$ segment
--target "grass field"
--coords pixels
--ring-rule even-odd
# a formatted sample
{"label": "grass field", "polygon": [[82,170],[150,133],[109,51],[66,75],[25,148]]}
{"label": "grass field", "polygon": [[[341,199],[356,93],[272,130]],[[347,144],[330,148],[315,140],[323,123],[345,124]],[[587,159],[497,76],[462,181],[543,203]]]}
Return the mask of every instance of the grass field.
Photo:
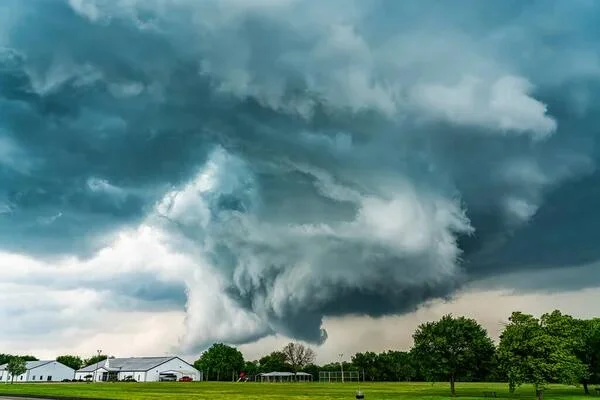
{"label": "grass field", "polygon": [[[239,400],[243,399],[254,400],[262,399],[269,400],[307,400],[311,399],[330,400],[354,399],[357,385],[348,383],[344,384],[297,383],[293,384],[245,383],[192,383],[114,383],[92,384],[81,383],[71,384],[28,384],[0,385],[0,395],[45,395],[53,397],[75,397],[105,399],[125,399],[129,400],[148,399],[166,399]],[[382,383],[370,384],[360,384],[366,400],[423,399],[433,400],[449,398],[449,385],[445,383]],[[512,395],[508,391],[506,384],[483,383],[458,383],[457,388],[458,397],[474,399],[484,399],[483,391],[496,391],[498,398],[535,399],[534,391],[531,386],[523,386]],[[544,396],[546,400],[585,398],[582,388],[562,386],[550,386]]]}

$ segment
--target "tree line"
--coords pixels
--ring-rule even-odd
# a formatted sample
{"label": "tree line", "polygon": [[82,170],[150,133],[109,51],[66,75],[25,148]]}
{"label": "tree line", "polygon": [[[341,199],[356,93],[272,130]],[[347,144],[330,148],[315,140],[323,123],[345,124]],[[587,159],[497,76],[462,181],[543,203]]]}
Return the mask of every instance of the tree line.
{"label": "tree line", "polygon": [[[494,343],[484,328],[474,319],[445,315],[438,321],[421,324],[413,334],[414,346],[408,351],[365,352],[353,354],[350,362],[332,363],[320,366],[315,364],[315,352],[310,348],[298,343],[291,343],[254,361],[245,360],[243,355],[237,348],[218,342],[202,353],[193,366],[202,371],[206,380],[229,381],[249,377],[266,372],[307,372],[317,379],[320,371],[356,371],[363,381],[448,381],[452,395],[456,395],[455,382],[472,381],[506,382],[511,392],[524,383],[533,384],[538,398],[542,398],[545,385],[552,383],[577,384],[589,395],[589,384],[600,384],[600,318],[578,319],[556,310],[538,317],[520,312],[513,312],[501,333],[498,344]],[[106,355],[95,356],[85,359],[70,355],[56,357],[58,361],[76,370],[106,359]],[[38,360],[32,356],[19,357],[0,353],[0,365],[8,363],[18,367],[27,360]]]}
{"label": "tree line", "polygon": [[316,353],[311,349],[299,343],[290,343],[281,349],[264,356],[258,360],[252,361],[246,361],[240,351],[234,347],[221,343],[217,343],[201,354],[200,358],[194,362],[194,367],[204,372],[204,379],[222,381],[235,380],[241,377],[251,377],[264,372],[305,372],[318,375],[319,367],[314,364]]}
{"label": "tree line", "polygon": [[238,378],[238,374],[253,375],[265,372],[308,372],[317,380],[320,371],[357,371],[361,379],[367,381],[448,381],[452,396],[456,395],[455,383],[469,381],[506,382],[511,392],[524,383],[534,384],[538,399],[542,397],[545,386],[550,383],[579,384],[588,395],[590,383],[600,383],[600,318],[588,319],[578,319],[557,310],[538,317],[520,312],[513,312],[505,326],[496,345],[482,326],[475,320],[464,317],[444,316],[438,321],[421,324],[413,334],[414,346],[408,351],[365,352],[353,354],[350,362],[334,363],[318,366],[314,364],[315,356],[314,351],[300,344],[292,343],[255,361],[245,361],[241,352],[235,348],[221,343],[216,344],[203,353],[194,366],[203,371],[208,380],[230,380]]}

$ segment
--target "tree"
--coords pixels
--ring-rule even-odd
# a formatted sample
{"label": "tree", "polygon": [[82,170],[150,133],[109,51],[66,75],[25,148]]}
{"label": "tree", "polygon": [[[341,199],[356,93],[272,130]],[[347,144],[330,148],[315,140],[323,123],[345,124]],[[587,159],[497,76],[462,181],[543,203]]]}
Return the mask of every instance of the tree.
{"label": "tree", "polygon": [[583,385],[585,394],[589,394],[589,390],[588,386],[591,381],[597,381],[600,376],[600,369],[598,356],[600,352],[600,319],[584,320],[573,318],[572,316],[563,314],[558,310],[555,310],[551,313],[542,315],[540,322],[550,335],[554,336],[561,339],[568,350],[580,360],[587,367],[587,374],[583,375],[580,383]]}
{"label": "tree", "polygon": [[378,355],[373,352],[367,352],[363,353],[357,353],[353,356],[351,358],[353,365],[358,369],[359,373],[363,373],[363,379],[372,381],[379,380],[378,359]]}
{"label": "tree", "polygon": [[23,374],[27,371],[26,366],[26,362],[23,358],[19,357],[12,357],[8,363],[7,368],[8,373],[11,375],[11,383],[15,383],[14,382],[15,377]]}
{"label": "tree", "polygon": [[414,341],[413,354],[423,366],[427,372],[427,378],[432,379],[444,378],[449,380],[452,396],[456,396],[455,383],[458,377],[482,371],[488,369],[494,354],[494,346],[486,331],[474,320],[463,317],[454,318],[450,315],[446,315],[439,321],[420,325],[413,336]]}
{"label": "tree", "polygon": [[0,354],[0,365],[8,364],[9,361],[16,356],[9,354]]}
{"label": "tree", "polygon": [[376,364],[379,375],[379,379],[385,381],[412,381],[416,376],[416,372],[410,354],[406,352],[396,351],[388,351],[377,355]]}
{"label": "tree", "polygon": [[596,318],[585,321],[587,334],[585,338],[585,349],[586,357],[585,362],[588,366],[589,374],[588,382],[600,382],[600,318]]}
{"label": "tree", "polygon": [[80,357],[71,355],[64,355],[56,358],[56,361],[61,363],[75,370],[79,370],[82,366],[83,365],[83,361]]}
{"label": "tree", "polygon": [[259,361],[259,367],[261,372],[265,373],[277,371],[278,372],[290,372],[293,370],[291,366],[287,361],[285,354],[279,351],[275,351],[263,357]]}
{"label": "tree", "polygon": [[242,353],[236,348],[220,343],[215,343],[207,351],[203,352],[201,356],[193,365],[198,369],[204,371],[208,381],[212,377],[216,377],[216,381],[234,379],[237,374],[245,368],[245,362]]}
{"label": "tree", "polygon": [[259,362],[257,361],[246,361],[245,364],[244,369],[243,369],[247,376],[254,376],[258,374],[259,372]]}
{"label": "tree", "polygon": [[[9,362],[12,358],[17,357],[17,356],[9,354],[0,354],[0,365],[3,365],[9,363]],[[30,355],[26,355],[24,356],[20,356],[20,358],[27,362],[28,361],[38,361],[38,358],[35,357]]]}
{"label": "tree", "polygon": [[537,398],[542,400],[545,383],[554,382],[569,384],[574,384],[586,378],[587,368],[572,352],[572,342],[556,334],[559,325],[567,330],[565,320],[554,315],[555,322],[550,322],[547,316],[541,321],[530,315],[514,311],[509,319],[509,323],[501,334],[498,355],[499,366],[504,370],[508,379],[511,392],[522,383],[534,383]]}
{"label": "tree", "polygon": [[289,343],[282,349],[281,353],[283,353],[285,357],[286,362],[292,367],[293,372],[298,372],[302,368],[309,364],[313,363],[315,359],[315,355],[314,351],[310,348],[303,345],[299,343]]}
{"label": "tree", "polygon": [[303,367],[301,371],[302,372],[310,374],[312,377],[312,379],[318,379],[319,377],[319,367],[316,365],[311,363]]}
{"label": "tree", "polygon": [[106,355],[95,355],[97,356],[93,356],[83,361],[83,366],[85,367],[98,363],[107,359],[109,357]]}

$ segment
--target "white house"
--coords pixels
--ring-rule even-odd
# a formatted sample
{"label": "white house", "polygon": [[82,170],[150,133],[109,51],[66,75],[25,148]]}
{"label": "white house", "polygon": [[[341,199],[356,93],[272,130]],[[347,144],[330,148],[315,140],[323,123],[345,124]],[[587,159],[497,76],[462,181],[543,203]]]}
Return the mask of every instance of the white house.
{"label": "white house", "polygon": [[178,357],[141,357],[137,358],[111,358],[83,368],[75,372],[75,379],[101,381],[120,380],[133,379],[139,382],[154,382],[164,380],[178,380],[182,378],[187,377],[195,381],[199,381],[203,379],[203,374],[187,362]]}
{"label": "white house", "polygon": [[[75,370],[57,361],[26,361],[26,371],[24,374],[14,377],[14,382],[59,382],[66,379],[73,380],[75,375]],[[7,369],[8,364],[0,365],[0,382],[10,382],[12,378]]]}

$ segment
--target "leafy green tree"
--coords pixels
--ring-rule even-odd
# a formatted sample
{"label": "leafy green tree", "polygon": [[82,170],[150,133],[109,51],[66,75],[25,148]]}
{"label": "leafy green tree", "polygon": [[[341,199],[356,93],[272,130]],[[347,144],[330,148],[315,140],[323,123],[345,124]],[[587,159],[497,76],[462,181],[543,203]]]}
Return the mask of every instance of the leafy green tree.
{"label": "leafy green tree", "polygon": [[377,362],[376,362],[379,378],[379,380],[388,381],[412,381],[416,376],[416,372],[412,362],[412,358],[408,352],[396,351],[387,351],[377,355]]}
{"label": "leafy green tree", "polygon": [[456,395],[455,384],[457,378],[468,374],[479,373],[489,367],[495,351],[493,343],[484,328],[479,325],[475,320],[462,317],[454,318],[450,315],[445,315],[441,320],[420,325],[413,336],[414,341],[413,354],[425,368],[429,379],[438,379],[442,378],[449,379],[452,397]]}
{"label": "leafy green tree", "polygon": [[316,381],[319,377],[319,367],[316,365],[311,363],[311,364],[306,365],[302,368],[301,372],[307,373],[312,375],[312,379]]}
{"label": "leafy green tree", "polygon": [[580,360],[587,368],[588,373],[582,376],[581,383],[584,389],[585,394],[589,394],[589,382],[598,381],[600,375],[598,357],[600,350],[600,319],[584,320],[573,318],[572,316],[563,314],[558,310],[555,310],[551,313],[542,315],[540,322],[550,335],[554,336],[561,339],[568,350]]}
{"label": "leafy green tree", "polygon": [[487,372],[481,377],[481,381],[486,382],[506,382],[508,381],[507,377],[505,373],[499,366],[498,354],[496,351],[489,368]]}
{"label": "leafy green tree", "polygon": [[246,374],[246,375],[251,376],[257,375],[259,372],[259,362],[257,361],[246,361],[245,364],[243,371],[247,373]]}
{"label": "leafy green tree", "polygon": [[600,382],[600,318],[596,318],[585,321],[586,326],[585,330],[587,334],[585,338],[585,362],[588,366],[589,374],[589,379],[583,383],[585,383],[586,394],[588,391],[587,386],[588,382],[593,382],[597,383]]}
{"label": "leafy green tree", "polygon": [[[0,354],[0,365],[3,365],[8,363],[12,358],[17,357],[17,356],[9,354]],[[20,356],[20,358],[27,362],[28,361],[38,361],[38,358],[35,357],[30,355],[26,355],[24,356]]]}
{"label": "leafy green tree", "polygon": [[270,354],[263,357],[259,360],[260,372],[265,373],[277,371],[278,372],[292,372],[293,370],[292,366],[288,363],[286,355],[279,351],[275,351]]}
{"label": "leafy green tree", "polygon": [[341,364],[339,362],[329,363],[324,365],[319,368],[320,371],[333,372],[341,372],[342,367],[345,372],[348,371],[358,371],[358,368],[351,362],[346,362],[346,361]]}
{"label": "leafy green tree", "polygon": [[83,362],[83,361],[80,357],[71,355],[63,355],[56,358],[56,361],[61,363],[75,370],[82,368]]}
{"label": "leafy green tree", "polygon": [[363,379],[371,381],[379,380],[378,357],[377,353],[371,352],[366,352],[362,353],[357,353],[351,357],[352,363],[358,370],[363,376]]}
{"label": "leafy green tree", "polygon": [[14,356],[9,354],[2,354],[4,353],[0,354],[0,365],[3,365],[8,363]]}
{"label": "leafy green tree", "polygon": [[498,355],[500,367],[505,371],[509,381],[509,387],[511,391],[523,383],[531,383],[535,385],[536,395],[539,399],[543,398],[544,387],[547,383],[554,382],[569,384],[574,384],[586,378],[587,368],[572,352],[572,342],[557,334],[557,329],[573,329],[564,320],[554,316],[555,321],[550,322],[547,315],[542,322],[531,315],[514,311],[509,319],[509,323],[501,334]]}
{"label": "leafy green tree", "polygon": [[11,383],[14,383],[14,379],[18,376],[23,374],[27,371],[26,366],[26,362],[23,358],[19,357],[12,357],[8,363],[7,368],[8,373],[11,375]]}
{"label": "leafy green tree", "polygon": [[83,367],[84,367],[95,364],[102,361],[106,360],[109,357],[106,355],[95,355],[97,356],[93,356],[83,361]]}
{"label": "leafy green tree", "polygon": [[217,381],[233,379],[245,368],[245,362],[242,353],[236,348],[220,343],[215,343],[208,350],[204,352],[198,360],[193,365],[198,369],[204,371],[208,379],[215,378]]}

